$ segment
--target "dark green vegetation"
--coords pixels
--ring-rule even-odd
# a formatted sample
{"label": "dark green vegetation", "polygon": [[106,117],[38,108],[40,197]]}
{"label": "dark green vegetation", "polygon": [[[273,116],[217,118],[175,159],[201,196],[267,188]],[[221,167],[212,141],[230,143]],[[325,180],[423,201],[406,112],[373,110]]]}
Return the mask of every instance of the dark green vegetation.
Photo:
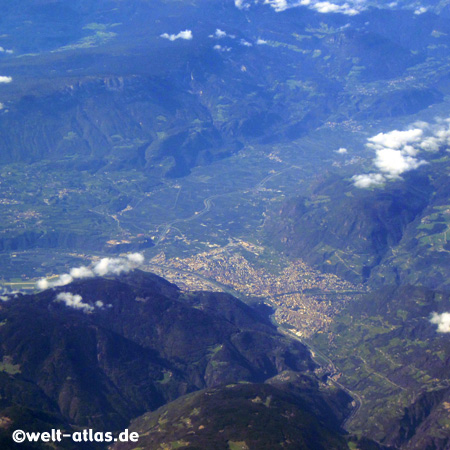
{"label": "dark green vegetation", "polygon": [[[267,235],[278,248],[293,256],[300,256],[324,271],[338,274],[351,280],[364,282],[374,291],[360,301],[351,303],[338,315],[327,333],[316,334],[311,341],[312,345],[330,358],[334,364],[330,371],[342,386],[346,387],[357,402],[358,410],[347,425],[349,430],[367,436],[393,448],[410,449],[442,449],[449,445],[448,409],[450,348],[447,334],[437,333],[437,326],[430,323],[431,312],[443,313],[450,310],[449,289],[448,206],[450,195],[447,161],[437,159],[419,172],[409,173],[400,180],[371,190],[355,190],[350,181],[331,176],[325,177],[314,186],[311,195],[283,202],[279,210],[272,213],[266,222]],[[444,148],[439,157],[447,154]]]}
{"label": "dark green vegetation", "polygon": [[333,359],[338,371],[344,375],[338,380],[357,394],[361,405],[351,427],[397,448],[413,449],[444,448],[448,445],[449,372],[450,346],[447,335],[436,333],[436,326],[429,322],[432,312],[447,312],[450,307],[449,294],[410,286],[398,288],[385,288],[369,295],[361,302],[350,305],[336,320],[328,334],[320,334],[313,339],[314,345]]}
{"label": "dark green vegetation", "polygon": [[267,240],[291,256],[301,257],[324,272],[331,272],[355,282],[367,282],[374,287],[387,284],[419,284],[434,288],[448,288],[450,281],[447,274],[450,261],[449,245],[447,241],[450,219],[449,211],[450,183],[447,173],[449,164],[431,162],[430,166],[422,169],[420,174],[413,172],[400,181],[390,183],[382,189],[355,189],[351,181],[332,176],[318,182],[310,196],[291,199],[283,204],[279,210],[274,210],[266,222]]}
{"label": "dark green vegetation", "polygon": [[[429,163],[371,190],[358,190],[351,181],[353,175],[373,171],[374,151],[364,146],[370,136],[448,115],[450,88],[450,12],[448,2],[399,3],[398,8],[385,7],[387,2],[369,2],[358,15],[325,14],[303,7],[277,13],[263,2],[239,11],[232,0],[100,0],[24,0],[19,3],[0,0],[0,47],[0,68],[0,76],[12,76],[12,83],[0,83],[0,237],[1,279],[21,288],[23,280],[58,272],[98,255],[140,250],[151,256],[163,251],[170,257],[182,257],[227,244],[231,238],[243,238],[304,259],[323,270],[375,287],[410,284],[417,286],[376,292],[359,304],[349,304],[327,335],[318,335],[313,342],[336,363],[342,384],[363,400],[346,427],[399,448],[446,448],[448,437],[448,361],[446,341],[428,321],[431,310],[448,311],[449,158],[446,147],[421,156]],[[314,367],[304,347],[281,338],[249,309],[229,297],[210,294],[183,295],[165,282],[137,275],[127,280],[92,280],[69,287],[88,301],[114,305],[86,315],[53,302],[55,293],[47,292],[1,305],[2,360],[0,378],[2,414],[18,426],[29,423],[47,430],[51,424],[122,428],[135,417],[195,390],[202,391],[166,407],[174,422],[162,431],[161,440],[175,448],[191,438],[181,426],[192,401],[207,409],[212,425],[203,432],[210,440],[220,423],[221,413],[213,414],[218,401],[238,402],[241,426],[258,412],[271,422],[269,435],[276,436],[278,412],[288,407],[311,425],[305,430],[289,419],[286,424],[293,436],[307,440],[316,432],[325,440],[321,445],[344,445],[336,427],[347,411],[344,404],[329,423],[301,395],[262,383],[284,370],[309,371]],[[242,426],[239,432],[226,434],[221,444],[232,449],[247,446]],[[192,29],[193,40],[168,41],[159,35]],[[244,380],[254,384],[210,391],[205,389]],[[213,36],[217,28],[228,33],[221,40]],[[273,414],[264,401],[273,394]],[[248,402],[248,396],[260,397],[264,404]],[[364,444],[353,440],[348,446],[360,449]],[[334,153],[340,146],[348,149],[347,155]]]}
{"label": "dark green vegetation", "polygon": [[[154,275],[136,271],[119,279],[93,279],[71,284],[70,288],[49,290],[37,295],[20,296],[2,304],[0,312],[1,363],[0,368],[1,419],[2,429],[0,436],[2,448],[10,448],[10,433],[21,425],[28,431],[36,430],[47,431],[53,427],[75,430],[79,427],[89,427],[99,431],[121,430],[127,426],[129,420],[147,411],[155,409],[187,393],[207,388],[214,388],[239,381],[249,383],[233,389],[219,388],[190,397],[167,407],[184,417],[184,409],[199,401],[198,408],[206,401],[209,405],[197,419],[213,421],[205,427],[210,442],[219,424],[245,432],[242,421],[256,423],[252,439],[262,439],[257,437],[267,420],[272,421],[272,430],[278,427],[281,420],[277,413],[287,409],[293,443],[305,441],[312,450],[311,440],[320,437],[325,447],[327,442],[333,443],[334,448],[346,448],[339,426],[348,411],[349,396],[317,382],[312,371],[315,367],[305,346],[278,334],[275,327],[249,307],[227,294],[201,292],[184,295],[173,285]],[[55,301],[57,292],[70,292],[82,296],[83,302],[91,305],[100,300],[105,305],[87,313]],[[241,410],[239,422],[229,415],[234,402],[246,402],[250,395],[252,399],[261,398],[261,405],[255,400],[255,408],[265,415],[256,421],[254,410]],[[176,431],[166,430],[165,439],[178,440]],[[228,393],[233,394],[229,405],[220,399]],[[274,387],[259,384],[275,376],[271,383]],[[221,394],[207,401],[208,392]],[[306,421],[302,426],[296,425],[294,418]],[[216,416],[214,420],[208,408],[214,408]],[[291,401],[287,391],[295,397]]]}
{"label": "dark green vegetation", "polygon": [[[50,249],[57,249],[61,257],[52,264],[54,268],[87,255],[147,249],[157,242],[156,252],[162,249],[174,255],[197,252],[212,243],[223,245],[230,237],[255,236],[255,229],[263,223],[263,213],[285,197],[310,195],[311,180],[328,170],[342,178],[360,171],[369,152],[362,146],[368,134],[404,126],[420,116],[444,115],[450,64],[445,50],[449,40],[446,8],[440,5],[426,14],[415,15],[413,10],[367,9],[357,15],[321,14],[304,7],[277,13],[269,6],[257,5],[243,12],[236,8],[232,0],[204,1],[87,1],[25,2],[19,6],[2,0],[2,47],[15,52],[0,54],[0,73],[14,78],[10,84],[0,84],[0,131],[2,138],[0,177],[0,252],[5,256],[1,275],[6,279],[43,275],[51,269],[40,264]],[[163,33],[175,34],[184,29],[192,29],[193,39],[170,41],[159,36]],[[342,145],[350,149],[348,158],[333,152]],[[228,33],[222,40],[212,37],[218,28]],[[231,51],[214,50],[215,44]]]}
{"label": "dark green vegetation", "polygon": [[[210,449],[224,450],[235,449],[290,449],[309,448],[317,450],[334,449],[348,449],[345,438],[339,433],[339,421],[333,412],[333,407],[341,407],[343,399],[328,394],[328,398],[318,391],[318,385],[309,378],[286,372],[264,384],[236,384],[200,391],[181,398],[153,412],[146,414],[132,422],[130,430],[138,431],[142,437],[139,442],[139,447],[155,449],[169,448]],[[117,444],[114,448],[118,450],[134,449],[137,444]]]}

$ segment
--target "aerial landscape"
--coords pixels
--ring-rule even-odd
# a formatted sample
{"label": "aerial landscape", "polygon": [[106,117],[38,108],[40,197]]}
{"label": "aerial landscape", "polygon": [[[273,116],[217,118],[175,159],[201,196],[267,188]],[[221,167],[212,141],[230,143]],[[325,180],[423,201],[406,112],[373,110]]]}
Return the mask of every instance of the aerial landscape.
{"label": "aerial landscape", "polygon": [[0,1],[0,449],[222,450],[446,450],[450,446],[450,0],[71,0]]}

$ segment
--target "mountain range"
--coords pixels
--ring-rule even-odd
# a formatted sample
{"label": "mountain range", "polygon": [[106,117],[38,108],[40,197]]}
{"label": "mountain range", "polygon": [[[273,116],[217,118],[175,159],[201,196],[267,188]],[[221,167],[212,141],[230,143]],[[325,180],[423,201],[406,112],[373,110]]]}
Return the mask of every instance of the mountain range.
{"label": "mountain range", "polygon": [[[165,414],[178,414],[182,417],[186,408],[192,413],[195,409],[199,420],[216,418],[214,424],[206,426],[209,436],[198,448],[208,448],[220,422],[228,423],[227,414],[233,415],[237,404],[251,398],[257,409],[267,412],[264,420],[259,422],[258,413],[242,404],[242,422],[234,422],[235,431],[224,435],[223,446],[234,439],[246,441],[244,422],[255,419],[255,439],[264,443],[264,435],[259,433],[267,420],[271,423],[272,430],[278,427],[279,416],[287,407],[292,437],[284,437],[294,445],[302,439],[313,449],[313,436],[320,435],[326,449],[326,442],[333,442],[333,448],[346,448],[344,436],[339,426],[349,409],[350,398],[342,391],[328,388],[314,374],[315,365],[306,346],[279,334],[269,320],[229,294],[201,292],[186,294],[163,279],[149,273],[136,271],[118,278],[98,278],[76,282],[61,288],[54,288],[35,295],[22,295],[2,303],[0,312],[1,354],[2,359],[0,377],[2,430],[1,435],[2,448],[16,448],[11,442],[11,431],[24,425],[29,431],[44,431],[57,427],[71,432],[85,426],[100,431],[118,431],[127,427],[130,420],[148,411],[162,407],[166,412],[157,411],[151,416],[161,421]],[[182,440],[174,421],[170,420],[171,428],[158,438],[161,442]],[[315,427],[296,425],[295,415],[305,416]],[[226,406],[227,392],[231,392],[230,405]],[[145,448],[157,448],[153,442]]]}
{"label": "mountain range", "polygon": [[[261,448],[443,450],[449,446],[448,354],[450,185],[449,181],[450,1],[294,0],[71,0],[0,0],[0,283],[0,447],[19,448],[11,440],[12,429],[73,431],[88,428],[118,432],[128,427],[142,436],[138,446],[115,444],[114,449],[257,449]],[[146,271],[101,276],[88,268],[100,260],[140,251],[152,267],[183,280],[183,289]],[[291,313],[299,314],[306,327],[312,324],[309,307],[324,315],[320,327],[306,339],[288,320]],[[90,274],[62,284],[74,267]],[[190,288],[190,284],[232,292],[250,304],[228,294]],[[281,297],[281,278],[293,288]],[[49,290],[36,289],[43,277]],[[66,440],[63,448],[81,448]]]}

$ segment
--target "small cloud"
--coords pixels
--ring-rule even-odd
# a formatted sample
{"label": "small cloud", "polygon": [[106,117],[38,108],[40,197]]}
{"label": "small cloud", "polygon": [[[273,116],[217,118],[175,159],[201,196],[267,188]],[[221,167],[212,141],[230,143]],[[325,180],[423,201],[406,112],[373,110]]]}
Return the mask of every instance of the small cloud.
{"label": "small cloud", "polygon": [[267,44],[267,41],[263,39],[259,38],[258,39],[256,42],[257,45],[263,45]]}
{"label": "small cloud", "polygon": [[225,31],[218,29],[216,29],[214,36],[219,39],[223,38],[227,36],[227,33]]}
{"label": "small cloud", "polygon": [[420,144],[421,149],[431,152],[437,152],[439,149],[441,145],[440,140],[436,137],[426,137]]}
{"label": "small cloud", "polygon": [[92,270],[94,274],[99,276],[114,275],[118,275],[123,273],[127,273],[136,268],[140,266],[144,261],[143,255],[138,253],[127,255],[127,258],[104,258],[94,265],[93,270]]}
{"label": "small cloud", "polygon": [[347,3],[343,5],[339,5],[326,1],[322,1],[311,4],[311,8],[314,9],[320,13],[339,13],[347,15],[354,15],[359,14],[360,10],[352,7]]}
{"label": "small cloud", "polygon": [[415,15],[420,15],[426,13],[428,9],[425,7],[421,7],[417,9],[414,12]]}
{"label": "small cloud", "polygon": [[287,1],[285,0],[265,0],[264,3],[264,4],[268,4],[278,12],[283,11],[284,11],[289,8]]}
{"label": "small cloud", "polygon": [[[320,13],[339,13],[352,16],[358,14],[366,8],[365,4],[365,0],[348,0],[346,3],[338,2],[339,4],[328,1],[306,0],[253,0],[254,4],[262,3],[271,7],[277,12],[281,12],[291,8],[304,6],[314,10]],[[235,0],[235,5],[238,9],[245,10],[250,8],[252,2],[248,0]]]}
{"label": "small cloud", "polygon": [[0,76],[0,83],[11,83],[12,81],[12,77],[10,76]]}
{"label": "small cloud", "polygon": [[0,298],[1,301],[6,302],[10,300],[10,297],[5,295],[1,295]]}
{"label": "small cloud", "polygon": [[[385,133],[380,133],[368,139],[367,147],[375,150],[375,156],[373,160],[374,165],[379,171],[379,175],[387,179],[398,179],[404,173],[418,168],[423,165],[428,164],[425,160],[417,158],[421,151],[432,152],[438,152],[441,148],[450,146],[450,119],[441,119],[437,118],[435,124],[431,124],[421,121],[415,122],[410,129],[403,131],[395,130]],[[353,177],[358,183],[355,182],[355,186],[362,187],[373,186],[377,180],[373,179],[371,184],[365,175],[362,179]]]}
{"label": "small cloud", "polygon": [[386,149],[377,150],[377,155],[374,161],[375,166],[389,178],[397,178],[403,173],[417,168],[426,163],[424,160],[419,160],[411,156],[405,155],[402,151],[385,148]]}
{"label": "small cloud", "polygon": [[336,153],[341,154],[347,154],[348,150],[345,148],[341,148],[343,147],[339,148],[336,152]]}
{"label": "small cloud", "polygon": [[241,39],[240,41],[240,45],[244,46],[251,47],[254,45],[244,39]]}
{"label": "small cloud", "polygon": [[37,288],[41,290],[45,290],[49,288],[50,287],[50,283],[47,279],[43,278],[43,279],[38,280],[36,284]]}
{"label": "small cloud", "polygon": [[131,253],[133,254],[128,254],[127,257],[126,257],[131,264],[136,264],[134,265],[139,266],[143,264],[145,259],[144,256],[140,253]]}
{"label": "small cloud", "polygon": [[86,278],[93,277],[95,276],[94,272],[90,269],[84,266],[83,266],[76,268],[72,268],[70,271],[70,276],[73,278]]}
{"label": "small cloud", "polygon": [[421,138],[423,134],[423,129],[417,128],[411,130],[403,131],[394,130],[387,133],[380,133],[367,140],[372,144],[368,144],[374,148],[380,148],[385,147],[393,149],[398,149],[408,144],[414,143],[418,142]]}
{"label": "small cloud", "polygon": [[421,128],[414,128],[409,130],[403,131],[394,130],[387,133],[381,133],[368,139],[367,147],[375,149],[376,155],[374,162],[375,166],[389,178],[397,178],[403,173],[417,168],[427,162],[415,158],[419,150],[413,146],[421,141],[424,131],[423,129],[429,125],[424,122]]}
{"label": "small cloud", "polygon": [[103,258],[91,267],[83,266],[71,269],[69,273],[63,274],[55,279],[42,279],[37,282],[38,289],[43,290],[55,287],[64,286],[74,281],[74,279],[83,279],[98,276],[119,275],[123,273],[127,273],[137,268],[143,264],[144,260],[144,256],[139,253],[132,253],[125,257],[115,258]]}
{"label": "small cloud", "polygon": [[352,176],[353,184],[358,188],[364,189],[380,186],[386,182],[385,178],[380,174],[363,174],[359,175]]}
{"label": "small cloud", "polygon": [[323,13],[338,12],[340,8],[339,5],[333,4],[327,1],[323,1],[325,2],[318,2],[313,5],[313,8],[317,10],[318,12]]}
{"label": "small cloud", "polygon": [[447,312],[440,314],[433,312],[430,321],[432,323],[438,325],[438,327],[437,332],[442,333],[450,333],[450,313]]}
{"label": "small cloud", "polygon": [[244,0],[235,0],[234,3],[237,8],[241,10],[245,10],[250,8],[250,4],[248,1]]}
{"label": "small cloud", "polygon": [[178,39],[189,40],[191,40],[193,37],[192,31],[187,29],[188,30],[181,31],[177,34],[172,34],[164,33],[159,36],[166,39],[167,39],[171,41],[174,41]]}
{"label": "small cloud", "polygon": [[71,283],[73,281],[73,277],[69,274],[63,274],[58,277],[59,278],[53,279],[46,279],[44,278],[39,280],[36,285],[39,289],[44,290],[49,288],[56,287],[64,286]]}
{"label": "small cloud", "polygon": [[221,52],[230,52],[231,50],[231,48],[229,47],[219,45],[216,45],[212,48],[215,50]]}
{"label": "small cloud", "polygon": [[112,308],[113,306],[112,304],[108,304],[106,305],[101,301],[96,301],[95,304],[96,307],[100,309],[108,308]]}
{"label": "small cloud", "polygon": [[61,292],[56,296],[55,301],[65,303],[65,305],[72,308],[81,310],[85,313],[92,312],[95,308],[91,305],[82,301],[82,297],[77,294],[73,294],[69,292]]}

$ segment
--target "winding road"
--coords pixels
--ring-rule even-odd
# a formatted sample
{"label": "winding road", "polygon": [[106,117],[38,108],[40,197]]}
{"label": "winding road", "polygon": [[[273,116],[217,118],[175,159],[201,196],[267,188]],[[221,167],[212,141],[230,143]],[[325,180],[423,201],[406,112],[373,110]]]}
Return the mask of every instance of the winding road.
{"label": "winding road", "polygon": [[[177,223],[189,222],[202,216],[209,212],[213,204],[212,200],[219,197],[238,193],[242,193],[248,191],[248,189],[239,189],[241,190],[232,191],[225,193],[217,194],[210,196],[203,200],[204,206],[202,210],[195,213],[189,217],[185,219],[176,219],[172,221],[165,224],[162,224],[163,228],[159,233],[159,235],[155,242],[155,246],[159,245],[162,241],[167,235],[173,225]],[[290,167],[274,173],[268,175],[256,184],[251,190],[258,193],[265,183],[271,179],[284,173],[292,169],[302,169],[297,166],[290,166]],[[180,193],[181,187],[178,193]],[[178,201],[178,195],[176,201]]]}
{"label": "winding road", "polygon": [[341,428],[347,431],[348,424],[353,420],[362,406],[363,402],[360,396],[356,392],[352,391],[344,386],[340,383],[332,378],[332,376],[338,374],[339,372],[335,365],[329,358],[306,342],[290,331],[279,327],[278,331],[286,335],[299,341],[309,349],[312,358],[314,362],[320,366],[324,367],[324,364],[317,360],[315,355],[316,355],[326,362],[327,366],[331,369],[332,375],[328,377],[328,380],[345,392],[352,398],[355,403],[355,405],[349,414],[344,420],[341,425]]}
{"label": "winding road", "polygon": [[191,216],[185,219],[176,219],[164,225],[164,227],[160,233],[157,240],[156,239],[155,246],[157,246],[163,240],[169,231],[171,227],[177,223],[188,222],[198,218],[210,211],[212,204],[212,200],[221,196],[229,195],[240,191],[232,191],[232,192],[220,194],[213,195],[203,200],[204,208],[200,211],[195,213]]}
{"label": "winding road", "polygon": [[[363,403],[362,399],[357,393],[350,390],[337,381],[332,378],[332,376],[338,374],[339,371],[331,360],[322,353],[314,348],[309,344],[305,342],[292,332],[279,327],[278,331],[284,334],[299,341],[308,348],[314,361],[319,367],[324,365],[315,359],[315,355],[321,358],[331,370],[332,374],[328,379],[335,385],[348,394],[354,401],[355,405],[349,414],[344,420],[341,425],[342,429],[346,430],[349,423],[355,418]],[[204,208],[185,219],[176,219],[168,223],[164,224],[162,229],[155,243],[155,246],[159,245],[166,236],[172,227],[177,223],[189,222],[202,216],[208,213],[213,205],[213,199],[223,196],[229,195],[244,191],[243,189],[225,193],[212,195],[203,200]],[[241,296],[238,292],[231,290],[225,286],[212,280],[206,278],[198,274],[180,269],[175,269],[179,272],[197,276],[199,278],[212,284],[238,298]],[[294,168],[301,169],[299,166],[291,166],[281,171],[273,173],[267,176],[251,189],[255,192],[259,192],[266,182],[273,178]],[[149,264],[149,266],[156,266],[165,269],[174,269],[172,267],[156,264]]]}

